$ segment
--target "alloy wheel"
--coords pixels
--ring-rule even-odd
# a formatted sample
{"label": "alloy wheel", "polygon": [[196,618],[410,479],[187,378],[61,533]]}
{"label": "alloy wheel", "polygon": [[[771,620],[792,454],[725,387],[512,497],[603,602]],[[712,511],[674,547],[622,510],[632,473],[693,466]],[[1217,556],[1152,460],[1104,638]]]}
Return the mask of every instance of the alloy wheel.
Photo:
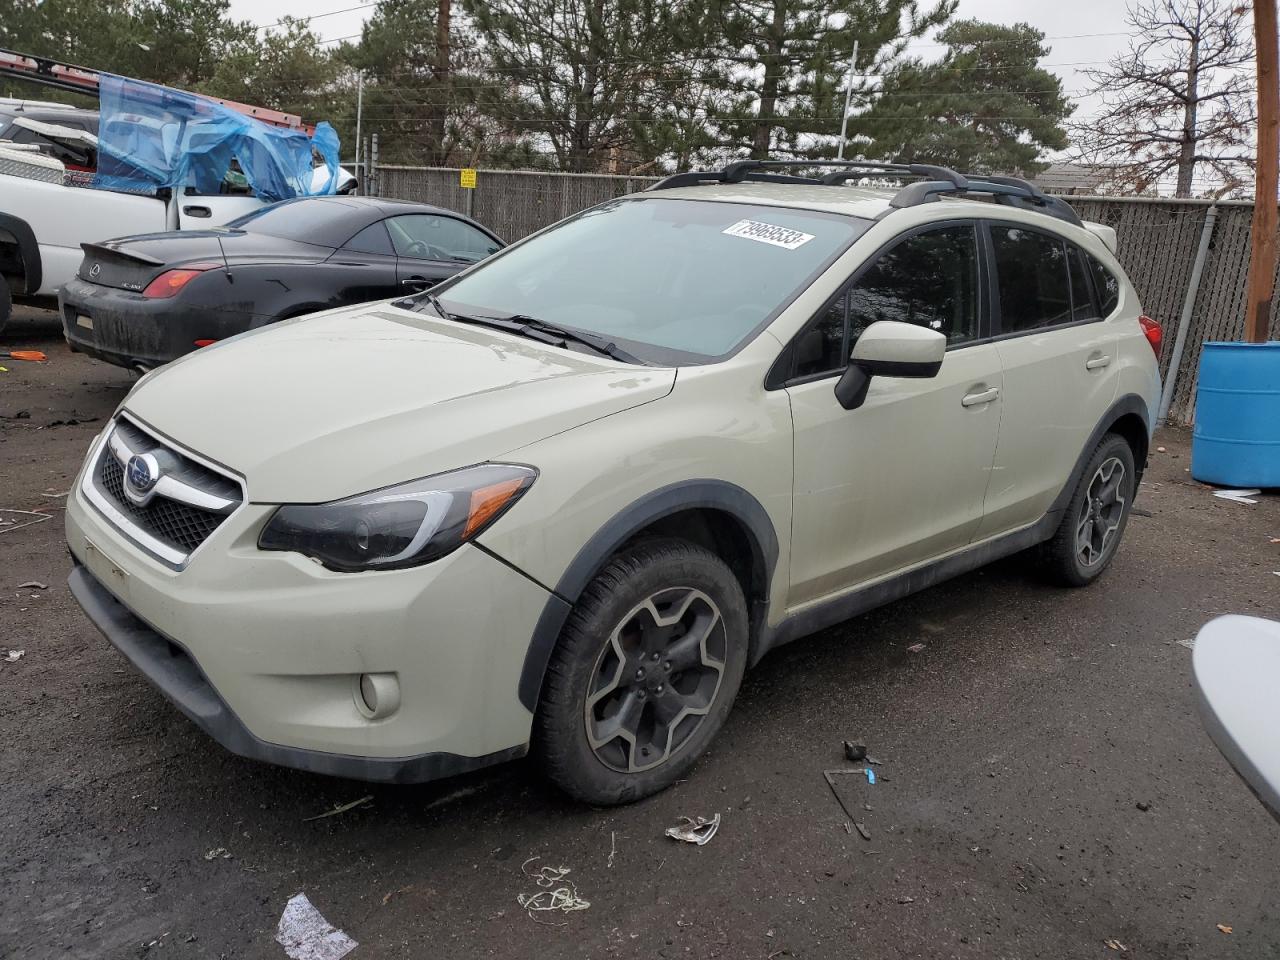
{"label": "alloy wheel", "polygon": [[726,666],[727,634],[723,616],[713,599],[698,589],[682,587],[657,591],[631,609],[614,628],[593,668],[585,706],[586,733],[590,747],[603,764],[618,772],[637,773],[662,765],[691,739],[714,704]]}
{"label": "alloy wheel", "polygon": [[1127,501],[1124,493],[1125,467],[1119,458],[1111,457],[1103,462],[1090,480],[1077,522],[1076,537],[1077,555],[1083,567],[1091,567],[1105,558],[1114,542],[1124,517]]}

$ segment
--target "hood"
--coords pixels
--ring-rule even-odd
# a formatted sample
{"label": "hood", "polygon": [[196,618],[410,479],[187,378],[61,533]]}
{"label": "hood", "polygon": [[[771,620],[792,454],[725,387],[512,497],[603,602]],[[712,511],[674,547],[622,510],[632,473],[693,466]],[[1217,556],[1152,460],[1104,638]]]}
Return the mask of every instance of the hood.
{"label": "hood", "polygon": [[125,401],[126,408],[149,425],[192,450],[245,476],[250,500],[263,503],[327,501],[489,460],[557,433],[668,395],[675,382],[675,370],[635,366],[560,349],[491,329],[451,322],[382,304],[323,313],[271,325],[191,354],[150,374]]}

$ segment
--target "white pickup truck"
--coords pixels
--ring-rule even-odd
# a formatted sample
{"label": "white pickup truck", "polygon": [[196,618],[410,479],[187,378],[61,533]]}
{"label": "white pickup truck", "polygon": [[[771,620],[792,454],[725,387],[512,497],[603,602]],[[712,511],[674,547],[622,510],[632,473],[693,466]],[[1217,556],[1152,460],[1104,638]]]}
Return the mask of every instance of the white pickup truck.
{"label": "white pickup truck", "polygon": [[122,193],[69,185],[61,162],[34,152],[0,146],[0,330],[9,318],[12,300],[52,303],[61,284],[74,277],[83,257],[81,243],[138,234],[220,225],[264,204],[262,200],[249,195],[175,196],[161,190],[158,196]]}

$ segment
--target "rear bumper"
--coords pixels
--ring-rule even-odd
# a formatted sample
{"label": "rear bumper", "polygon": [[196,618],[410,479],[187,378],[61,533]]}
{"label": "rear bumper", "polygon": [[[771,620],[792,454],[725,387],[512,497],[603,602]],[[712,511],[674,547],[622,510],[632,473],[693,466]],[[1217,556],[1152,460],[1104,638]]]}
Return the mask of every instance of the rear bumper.
{"label": "rear bumper", "polygon": [[[202,308],[184,303],[181,296],[170,299],[147,299],[140,294],[72,279],[59,292],[58,300],[65,338],[73,350],[122,367],[156,367],[196,350],[196,339],[221,340],[250,329],[257,322],[253,313],[223,308]],[[89,324],[82,322],[81,317],[88,318]]]}
{"label": "rear bumper", "polygon": [[485,756],[470,757],[440,752],[393,758],[351,756],[285,746],[266,742],[253,735],[222,699],[184,647],[155,631],[126,608],[79,562],[67,578],[70,590],[92,622],[162,693],[206,733],[231,752],[244,757],[315,773],[381,783],[415,783],[461,774],[523,755],[527,748],[522,745]]}

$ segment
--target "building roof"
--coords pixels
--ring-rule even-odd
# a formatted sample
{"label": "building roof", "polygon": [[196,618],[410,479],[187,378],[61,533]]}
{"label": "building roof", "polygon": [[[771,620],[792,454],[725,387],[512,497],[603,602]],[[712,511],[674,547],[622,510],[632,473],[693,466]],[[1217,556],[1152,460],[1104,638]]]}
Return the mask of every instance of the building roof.
{"label": "building roof", "polygon": [[1112,172],[1106,167],[1067,163],[1053,163],[1042,173],[1032,178],[1032,182],[1046,192],[1071,195],[1094,193]]}

